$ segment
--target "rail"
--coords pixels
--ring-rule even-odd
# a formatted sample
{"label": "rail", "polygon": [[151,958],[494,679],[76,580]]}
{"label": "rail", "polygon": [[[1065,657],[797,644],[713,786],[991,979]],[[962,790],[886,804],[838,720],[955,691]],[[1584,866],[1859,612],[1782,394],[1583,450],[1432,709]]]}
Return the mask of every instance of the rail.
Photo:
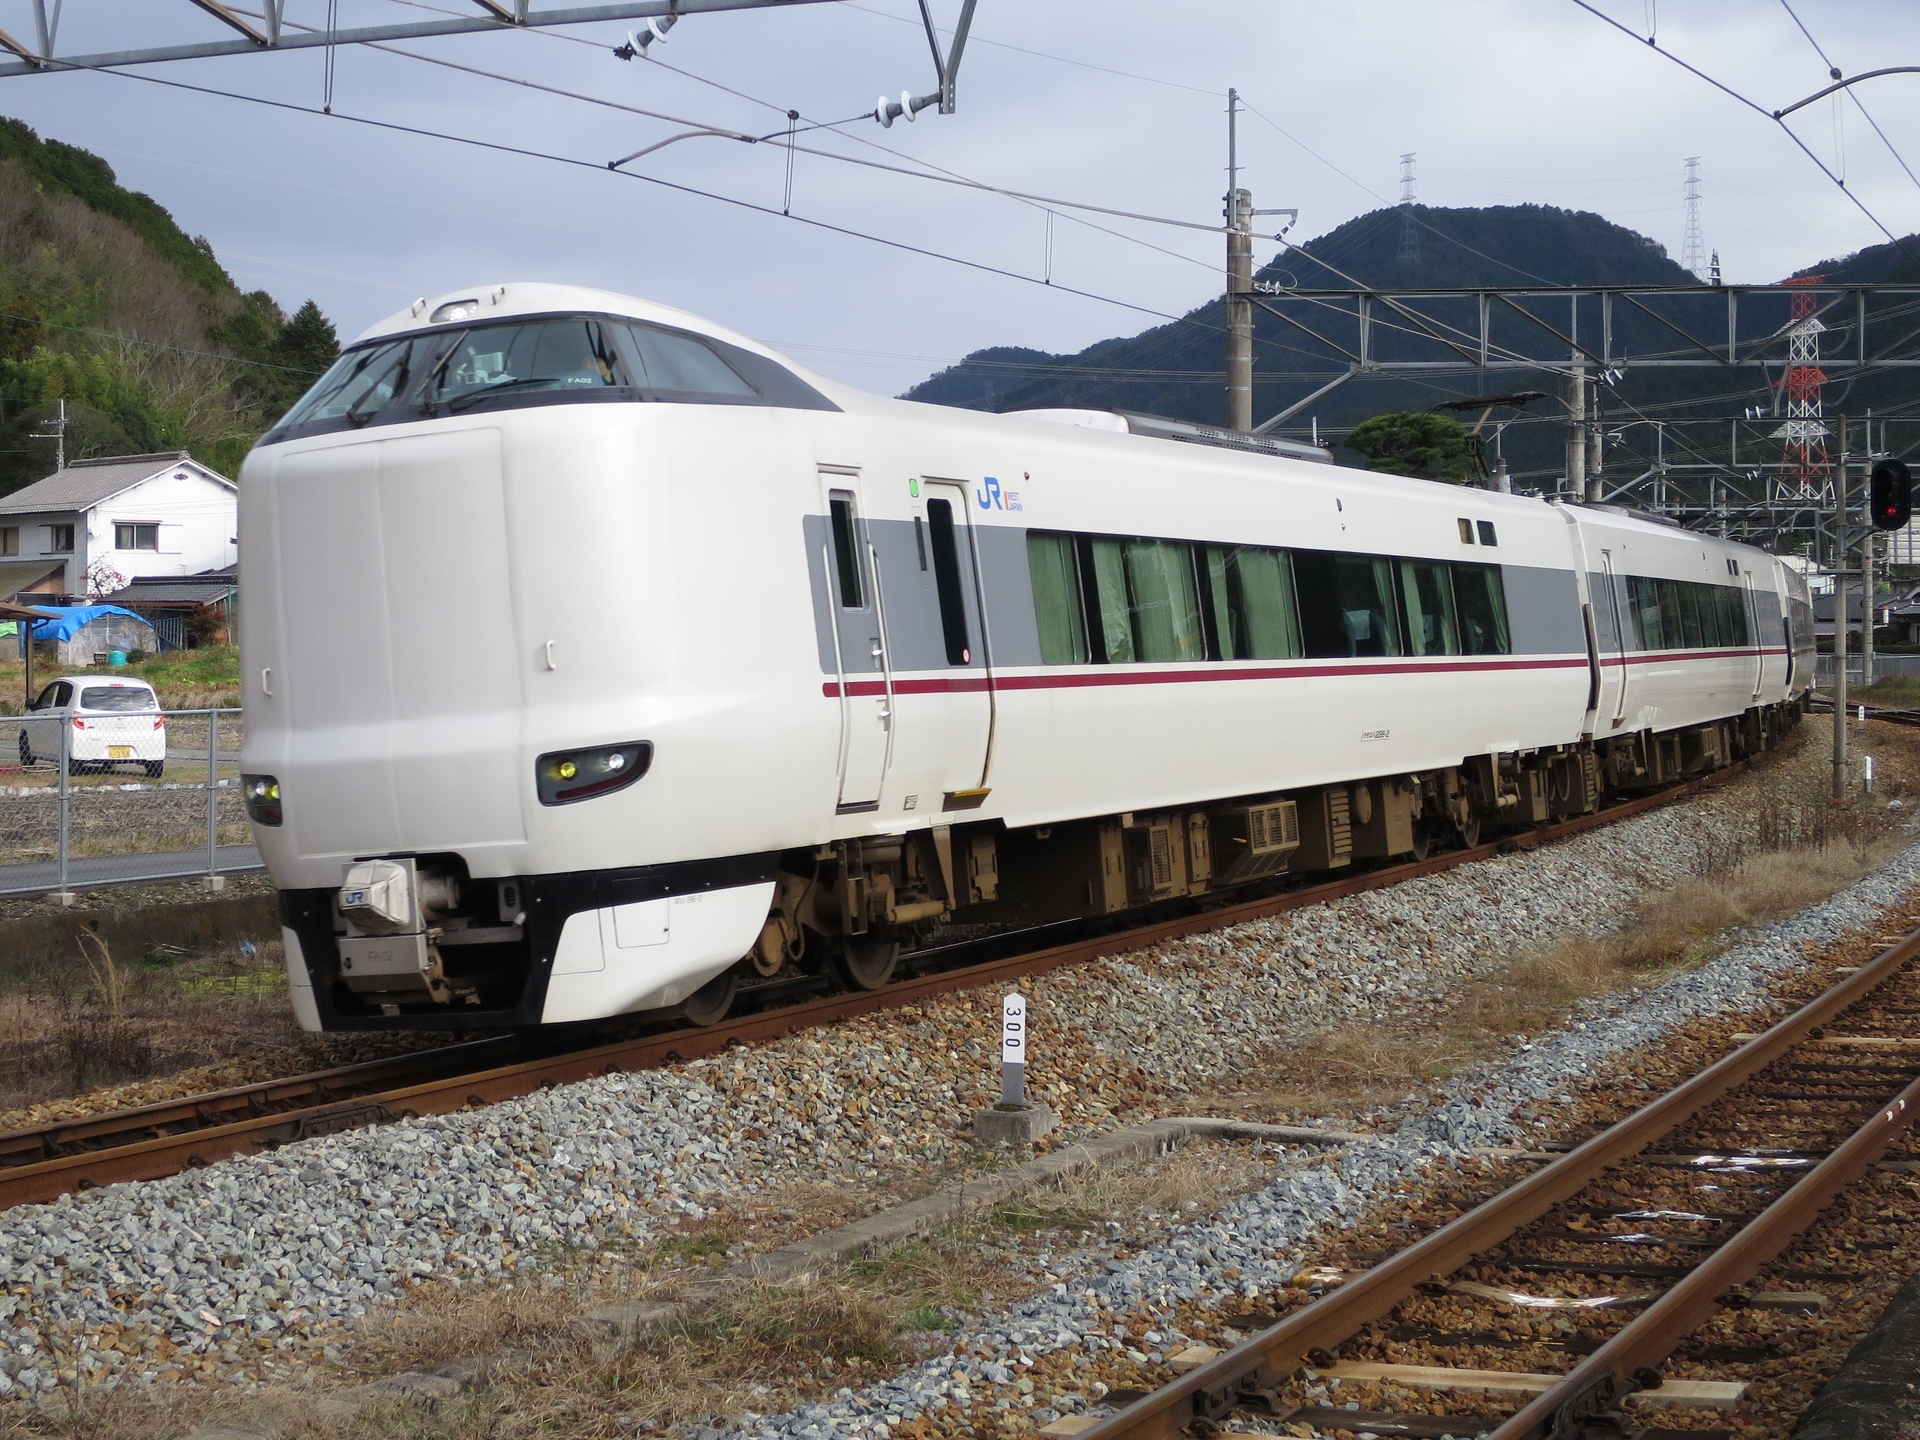
{"label": "rail", "polygon": [[[1821,1041],[1823,1027],[1895,977],[1920,953],[1918,930],[1809,1004],[1680,1085],[1457,1219],[1171,1383],[1078,1433],[1077,1440],[1158,1440],[1212,1433],[1236,1410],[1266,1419],[1388,1434],[1425,1434],[1436,1417],[1373,1413],[1343,1425],[1282,1397],[1303,1373],[1360,1381],[1447,1385],[1447,1367],[1340,1364],[1338,1350],[1423,1290],[1460,1294],[1446,1279],[1490,1253],[1648,1148],[1804,1044]],[[1459,1435],[1490,1431],[1490,1440],[1572,1440],[1634,1433],[1619,1408],[1634,1394],[1657,1396],[1666,1381],[1657,1367],[1697,1328],[1780,1252],[1920,1118],[1920,1056],[1903,1056],[1904,1085],[1891,1081],[1871,1100],[1871,1115],[1785,1191],[1572,1368],[1557,1378],[1464,1369],[1454,1372],[1459,1390],[1539,1390],[1515,1412],[1491,1426],[1478,1417],[1449,1416]],[[1842,1091],[1818,1097],[1834,1103],[1859,1102],[1860,1095],[1831,1080],[1811,1083]],[[1618,1275],[1636,1271],[1602,1264],[1593,1270]],[[1676,1400],[1696,1392],[1673,1386]]]}
{"label": "rail", "polygon": [[[942,993],[1025,977],[1221,927],[1390,886],[1504,853],[1529,849],[1652,810],[1724,783],[1765,757],[1758,758],[1582,816],[1464,849],[1279,893],[1167,914],[1128,927],[1045,944],[1059,927],[933,950],[910,958],[909,974],[880,990],[818,996],[815,980],[753,987],[741,995],[769,999],[776,1007],[706,1026],[665,1029],[584,1047],[563,1032],[544,1031],[435,1049],[118,1112],[47,1123],[0,1135],[0,1208],[52,1200],[66,1193],[124,1181],[157,1178],[238,1154],[357,1126],[493,1103],[554,1085],[707,1056],[734,1045],[758,1043]],[[997,954],[1023,941],[1040,947]]]}

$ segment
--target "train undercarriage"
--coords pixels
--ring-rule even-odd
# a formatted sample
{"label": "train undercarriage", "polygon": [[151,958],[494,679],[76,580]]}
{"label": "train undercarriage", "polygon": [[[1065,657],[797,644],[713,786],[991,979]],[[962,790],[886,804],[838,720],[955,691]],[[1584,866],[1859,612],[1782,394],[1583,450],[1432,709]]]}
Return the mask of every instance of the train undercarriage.
{"label": "train undercarriage", "polygon": [[898,836],[840,841],[782,856],[773,906],[754,952],[687,1002],[687,1015],[702,1024],[724,1017],[740,985],[792,970],[828,970],[847,988],[877,988],[890,981],[900,956],[934,941],[952,923],[1015,927],[1119,914],[1167,902],[1284,883],[1288,877],[1323,877],[1350,867],[1423,859],[1435,850],[1471,848],[1495,836],[1595,812],[1609,799],[1697,777],[1766,751],[1801,720],[1803,703],[1749,709],[1741,716],[1661,733],[1646,732],[1533,752],[1476,757],[1461,766],[1195,805],[1022,828],[959,824]]}

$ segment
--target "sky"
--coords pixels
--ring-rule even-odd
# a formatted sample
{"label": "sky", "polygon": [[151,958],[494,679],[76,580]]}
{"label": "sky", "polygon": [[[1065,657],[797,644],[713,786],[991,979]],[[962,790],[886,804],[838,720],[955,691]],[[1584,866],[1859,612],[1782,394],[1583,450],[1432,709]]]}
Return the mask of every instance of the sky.
{"label": "sky", "polygon": [[[1187,0],[981,0],[958,76],[958,110],[884,128],[867,118],[879,96],[932,90],[934,67],[913,0],[831,0],[685,18],[641,60],[613,56],[631,25],[603,24],[406,42],[406,53],[337,51],[328,116],[324,55],[316,51],[172,62],[125,73],[38,74],[0,80],[0,113],[106,157],[125,185],[152,194],[248,288],[269,290],[289,311],[311,296],[349,337],[422,294],[536,278],[603,286],[698,312],[784,351],[822,374],[880,393],[897,393],[978,347],[1015,344],[1062,353],[1165,321],[1219,294],[1224,239],[1206,229],[1107,216],[894,174],[875,165],[938,170],[998,188],[1205,227],[1220,224],[1230,86],[1253,108],[1239,120],[1241,179],[1261,208],[1297,208],[1289,238],[1300,242],[1399,197],[1400,155],[1413,152],[1417,199],[1439,207],[1537,202],[1599,212],[1682,253],[1684,158],[1700,156],[1703,234],[1729,281],[1764,282],[1885,237],[1775,122],[1672,62],[1676,55],[1770,111],[1826,86],[1829,60],[1845,73],[1920,61],[1920,6],[1888,0],[1648,0],[1590,0],[1629,35],[1570,0]],[[1895,235],[1919,229],[1920,147],[1920,75],[1890,75],[1792,117],[1793,131]],[[222,39],[229,32],[187,0],[68,0],[56,54]],[[820,125],[797,143],[836,156],[784,150],[705,134],[673,143],[614,174],[606,163],[700,125],[762,137],[786,129],[789,108]],[[477,12],[475,0],[337,0],[341,26]],[[30,0],[0,0],[0,30],[32,36]],[[287,0],[288,24],[324,26],[329,0]],[[938,21],[950,24],[959,0],[929,0]]]}

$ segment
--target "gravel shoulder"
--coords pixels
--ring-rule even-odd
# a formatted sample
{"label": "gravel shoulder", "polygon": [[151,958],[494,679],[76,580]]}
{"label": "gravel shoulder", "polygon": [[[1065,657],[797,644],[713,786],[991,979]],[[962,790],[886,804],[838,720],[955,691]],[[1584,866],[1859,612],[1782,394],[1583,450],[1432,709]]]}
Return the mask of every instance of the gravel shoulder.
{"label": "gravel shoulder", "polygon": [[[215,1381],[226,1395],[314,1382],[347,1353],[354,1320],[460,1290],[567,1270],[585,1254],[615,1273],[723,1216],[811,1187],[833,1189],[868,1210],[912,1196],[983,1160],[965,1127],[994,1093],[998,991],[957,994],[708,1060],[566,1086],[488,1108],[321,1139],[148,1184],[118,1186],[0,1215],[0,1394],[50,1413],[86,1392]],[[1184,1100],[1258,1069],[1263,1057],[1335,1025],[1383,1021],[1435,1003],[1529,948],[1618,926],[1627,902],[1781,839],[1819,788],[1822,755],[1803,739],[1767,765],[1701,798],[1550,847],[1038,978],[1025,985],[1036,1038],[1029,1084],[1063,1116],[1059,1142],[1185,1108]],[[1153,1356],[1173,1334],[1114,1336],[1098,1318],[1120,1304],[1175,1307],[1202,1294],[1285,1286],[1319,1226],[1351,1222],[1430,1162],[1547,1122],[1568,1087],[1628,1045],[1651,1043],[1686,1016],[1763,1003],[1767,982],[1817,937],[1870,920],[1920,878],[1920,852],[1908,851],[1842,896],[1647,994],[1596,1006],[1576,1028],[1467,1078],[1385,1138],[1331,1163],[1319,1152],[1276,1151],[1273,1183],[1119,1264],[1096,1249],[1048,1259],[1044,1292],[1001,1318],[968,1323],[949,1352],[881,1389],[748,1424],[759,1435],[880,1433],[964,1389],[998,1395],[1016,1359],[1070,1349]],[[784,1237],[775,1224],[723,1240],[732,1255]],[[1007,1404],[1023,1421],[1045,1406]]]}

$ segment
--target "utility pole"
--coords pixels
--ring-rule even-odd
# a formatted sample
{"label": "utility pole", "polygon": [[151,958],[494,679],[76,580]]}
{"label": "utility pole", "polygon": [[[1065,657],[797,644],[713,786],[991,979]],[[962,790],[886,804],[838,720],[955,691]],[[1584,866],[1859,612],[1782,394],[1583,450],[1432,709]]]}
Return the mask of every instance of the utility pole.
{"label": "utility pole", "polygon": [[52,439],[56,441],[56,471],[65,469],[64,433],[67,427],[67,418],[64,397],[58,401],[58,415],[39,422],[44,428],[34,432],[27,438],[36,439]]}
{"label": "utility pole", "polygon": [[1599,500],[1598,491],[1590,493],[1587,475],[1587,378],[1585,366],[1578,363],[1580,358],[1577,352],[1574,356],[1575,363],[1569,373],[1567,402],[1569,414],[1566,447],[1567,484],[1572,496],[1577,499]]}
{"label": "utility pole", "polygon": [[1224,214],[1228,224],[1227,247],[1227,286],[1226,425],[1231,431],[1252,431],[1252,353],[1253,331],[1252,302],[1245,298],[1252,289],[1252,199],[1250,193],[1238,186],[1237,139],[1237,90],[1229,89],[1229,183]]}
{"label": "utility pole", "polygon": [[1843,415],[1839,420],[1838,458],[1834,468],[1835,518],[1835,613],[1832,761],[1832,801],[1843,804],[1847,797],[1846,767],[1847,757],[1847,596],[1846,573],[1847,532],[1847,422]]}

